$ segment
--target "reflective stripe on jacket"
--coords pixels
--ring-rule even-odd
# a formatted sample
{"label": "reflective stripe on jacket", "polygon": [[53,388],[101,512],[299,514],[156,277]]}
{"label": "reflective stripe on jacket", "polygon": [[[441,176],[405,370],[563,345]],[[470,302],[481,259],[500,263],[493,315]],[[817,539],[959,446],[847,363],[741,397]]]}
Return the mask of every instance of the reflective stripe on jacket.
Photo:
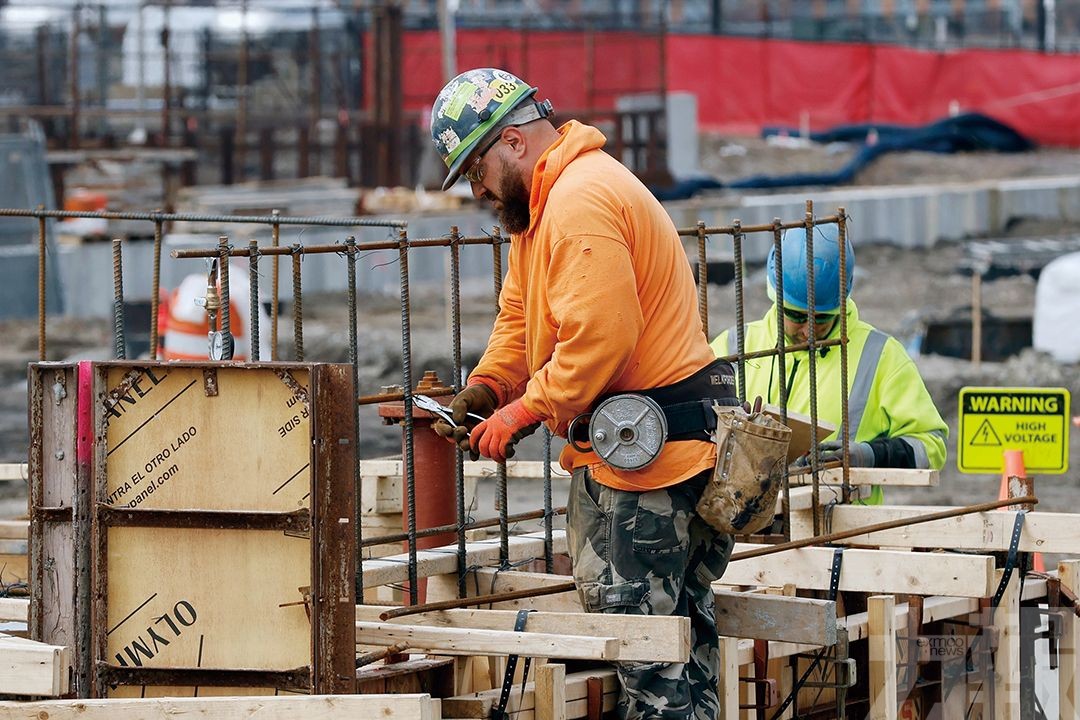
{"label": "reflective stripe on jacket", "polygon": [[[897,340],[860,319],[854,301],[849,298],[847,305],[848,353],[848,400],[851,431],[841,427],[841,400],[840,396],[841,354],[839,347],[820,348],[815,366],[818,416],[836,425],[839,429],[825,440],[838,438],[842,432],[848,441],[869,441],[879,438],[900,438],[912,447],[916,467],[939,469],[945,464],[948,428],[933,402],[914,363]],[[747,398],[751,400],[760,395],[768,403],[779,405],[781,380],[778,369],[778,357],[749,359],[745,363]],[[785,353],[785,369],[789,410],[810,415],[808,352]],[[773,305],[764,318],[746,326],[745,352],[753,352],[777,347],[776,309]],[[737,352],[737,340],[732,328],[721,333],[710,345],[719,357]],[[839,337],[840,327],[838,322],[827,337]]]}

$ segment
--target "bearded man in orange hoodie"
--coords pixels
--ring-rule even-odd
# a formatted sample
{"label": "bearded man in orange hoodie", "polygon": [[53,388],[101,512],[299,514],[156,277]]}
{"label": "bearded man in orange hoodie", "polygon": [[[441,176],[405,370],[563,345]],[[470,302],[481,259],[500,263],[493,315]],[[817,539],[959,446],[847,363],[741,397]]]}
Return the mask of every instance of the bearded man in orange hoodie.
{"label": "bearded man in orange hoodie", "polygon": [[[733,539],[710,528],[694,510],[716,461],[716,446],[709,439],[716,420],[713,404],[737,405],[732,367],[712,354],[696,309],[696,292],[688,260],[673,223],[660,204],[631,172],[602,150],[606,141],[599,129],[573,121],[554,127],[550,102],[535,100],[536,89],[502,69],[482,68],[461,73],[442,89],[432,108],[432,138],[449,170],[444,190],[464,175],[476,198],[490,200],[511,240],[508,268],[489,345],[464,388],[449,405],[457,426],[442,422],[435,429],[477,459],[480,454],[501,462],[513,454],[513,445],[544,422],[555,434],[566,437],[572,423],[580,430],[597,404],[626,393],[647,397],[664,414],[667,441],[641,461],[615,462],[612,454],[597,455],[601,436],[591,431],[564,448],[559,462],[573,476],[567,506],[568,542],[580,597],[586,611],[616,614],[685,616],[691,618],[692,652],[686,663],[619,662],[619,715],[628,718],[716,718],[719,657],[711,583],[724,573]],[[616,435],[641,429],[623,419]],[[489,418],[474,425],[467,412]]]}

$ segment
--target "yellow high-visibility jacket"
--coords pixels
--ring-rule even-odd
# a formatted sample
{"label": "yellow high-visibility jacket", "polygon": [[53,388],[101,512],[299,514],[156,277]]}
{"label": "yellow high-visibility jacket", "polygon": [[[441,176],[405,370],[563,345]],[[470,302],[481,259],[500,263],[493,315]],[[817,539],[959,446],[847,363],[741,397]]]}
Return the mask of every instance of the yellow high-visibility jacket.
{"label": "yellow high-visibility jacket", "polygon": [[[874,449],[876,466],[941,469],[945,463],[948,428],[935,406],[914,363],[897,340],[860,319],[855,302],[849,298],[847,302],[848,358],[848,397],[850,428],[841,428],[841,353],[838,346],[819,349],[815,365],[818,417],[836,425],[839,429],[824,441],[844,437],[847,441],[869,442]],[[786,384],[788,409],[810,415],[809,370],[808,352],[804,350],[785,354],[785,378],[779,377],[778,358],[774,356],[745,361],[746,398],[751,401],[759,395],[768,403],[779,405],[781,383]],[[745,352],[753,352],[777,347],[776,309],[774,305],[762,319],[745,326]],[[710,343],[717,356],[734,355],[737,351],[736,335],[730,327]],[[876,488],[867,503],[881,502],[880,488]],[[840,326],[837,322],[827,338],[839,338]]]}

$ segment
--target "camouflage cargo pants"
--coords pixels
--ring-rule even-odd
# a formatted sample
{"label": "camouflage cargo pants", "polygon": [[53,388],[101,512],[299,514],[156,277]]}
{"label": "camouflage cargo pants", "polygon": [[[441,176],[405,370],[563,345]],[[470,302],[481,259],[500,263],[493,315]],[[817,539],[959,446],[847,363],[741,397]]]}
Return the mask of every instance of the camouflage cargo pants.
{"label": "camouflage cargo pants", "polygon": [[718,694],[719,654],[711,582],[723,574],[733,546],[733,538],[717,533],[696,515],[695,508],[710,473],[703,473],[675,486],[641,493],[616,490],[597,483],[586,468],[578,468],[573,474],[567,511],[569,547],[579,593],[586,611],[613,614],[688,616],[691,620],[691,655],[689,663],[617,663],[621,689],[618,710],[620,718],[692,718],[713,720],[719,713]]}

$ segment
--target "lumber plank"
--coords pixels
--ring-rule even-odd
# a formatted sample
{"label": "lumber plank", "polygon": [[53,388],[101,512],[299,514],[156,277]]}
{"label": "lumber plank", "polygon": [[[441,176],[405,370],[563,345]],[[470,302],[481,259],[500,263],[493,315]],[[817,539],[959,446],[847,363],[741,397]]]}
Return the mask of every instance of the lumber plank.
{"label": "lumber plank", "polygon": [[[361,475],[375,477],[401,477],[403,464],[400,458],[363,459],[360,463]],[[543,461],[511,460],[506,462],[507,478],[543,479]],[[464,477],[469,478],[494,477],[499,467],[494,461],[488,460],[470,461],[466,460],[464,464]],[[569,481],[570,477],[557,461],[551,461],[550,466],[552,480]]]}
{"label": "lumber plank", "polygon": [[[1080,712],[1080,621],[1068,608],[1062,613],[1063,619],[1061,635],[1059,642],[1058,701],[1060,717],[1078,717]],[[1080,560],[1069,560],[1058,563],[1058,575],[1062,585],[1075,591],[1080,581]]]}
{"label": "lumber plank", "polygon": [[356,644],[389,646],[401,642],[411,649],[428,651],[446,655],[469,655],[484,654],[501,656],[515,654],[533,657],[546,657],[570,659],[618,660],[619,640],[614,637],[589,637],[532,632],[515,632],[511,630],[485,630],[357,621],[356,626]]}
{"label": "lumber plank", "polygon": [[[939,486],[940,471],[925,469],[889,468],[871,468],[851,467],[849,471],[849,483],[853,486],[870,486],[874,485],[894,487],[926,487]],[[819,471],[819,484],[838,487],[842,485],[843,476],[841,467]],[[798,479],[799,485],[812,483],[808,476]]]}
{"label": "lumber plank", "polygon": [[[546,612],[541,611],[530,613],[524,633],[540,633],[556,635],[619,638],[618,657],[619,661],[688,662],[690,653],[690,620],[686,617],[660,616],[644,616]],[[394,624],[449,628],[461,630],[487,630],[512,631],[518,613],[512,610],[456,609],[411,615],[389,621]],[[386,607],[361,605],[356,607],[357,622],[376,623]]]}
{"label": "lumber plank", "polygon": [[835,604],[831,601],[773,595],[763,595],[714,590],[716,601],[715,613],[718,633],[728,636],[770,640],[781,640],[816,645],[831,645],[835,643],[837,622]]}
{"label": "lumber plank", "polygon": [[[835,604],[829,601],[790,597],[754,595],[729,592],[714,586],[716,601],[715,616],[719,633],[738,637],[829,645],[835,642]],[[477,571],[477,578],[468,582],[469,595],[475,595],[476,584],[485,595],[494,586],[494,592],[543,587],[572,581],[573,577],[483,568]],[[592,634],[611,635],[624,639],[619,659],[650,659],[679,662],[685,659],[670,659],[671,646],[661,646],[659,637],[642,634],[632,642],[645,657],[636,658],[638,651],[628,646],[630,632],[618,630],[619,624],[611,632],[597,630]],[[524,608],[557,613],[582,613],[577,593],[568,592],[556,595],[542,596],[496,604],[496,609],[514,610]],[[428,600],[432,602],[457,597],[457,576],[440,576],[438,584],[429,581]],[[500,627],[513,627],[513,617],[502,621]],[[618,616],[627,622],[640,622],[632,616]],[[529,627],[534,628],[535,616],[530,616]]]}
{"label": "lumber plank", "polygon": [[21,703],[17,702],[0,702],[0,720],[126,720],[174,720],[178,717],[196,717],[200,720],[294,720],[299,717],[308,720],[382,720],[391,716],[397,720],[438,720],[437,702],[427,694],[402,694],[398,695],[303,695],[244,697],[199,697],[142,699],[72,700]]}
{"label": "lumber plank", "polygon": [[739,720],[740,691],[738,658],[739,652],[739,639],[732,637],[721,636],[719,640],[720,662],[719,694],[720,708],[719,720]]}
{"label": "lumber plank", "polygon": [[[408,581],[408,553],[365,560],[362,562],[364,587],[368,587]],[[417,552],[417,577],[422,578],[455,572],[457,568],[457,544]],[[543,556],[544,531],[520,535],[512,536],[508,539],[510,562]],[[493,538],[466,543],[466,566],[485,565],[498,560],[500,552],[500,538]],[[567,549],[565,530],[557,529],[553,531],[553,553],[564,553]]]}
{"label": "lumber plank", "polygon": [[[850,549],[845,550],[839,590],[895,594],[944,595],[964,597],[987,597],[993,592],[993,558],[989,556]],[[834,551],[830,548],[812,547],[787,551],[730,563],[721,580],[713,584],[779,586],[790,582],[801,589],[828,590]],[[759,545],[736,543],[735,552],[753,549]]]}
{"label": "lumber plank", "polygon": [[50,645],[21,638],[15,638],[0,634],[0,694],[36,696],[59,696],[69,691],[69,670],[71,663],[71,655],[67,647]]}
{"label": "lumber plank", "polygon": [[6,585],[10,585],[22,583],[29,584],[28,559],[27,555],[19,553],[0,553],[0,584]]}
{"label": "lumber plank", "polygon": [[871,720],[897,720],[897,656],[896,643],[897,629],[894,599],[892,595],[878,595],[868,598],[870,716]]}
{"label": "lumber plank", "polygon": [[27,463],[0,463],[0,482],[7,481],[20,481],[25,482],[28,477],[28,467]]}
{"label": "lumber plank", "polygon": [[[605,709],[614,709],[614,698],[618,688],[615,669],[605,668],[570,673],[565,676],[565,695],[567,706],[567,717],[584,717],[584,702],[587,695],[586,680],[592,676],[602,679],[605,699]],[[497,705],[501,687],[480,692],[442,699],[442,715],[447,718],[490,718],[492,708]],[[535,709],[535,682],[527,682],[523,692],[516,687],[507,704],[507,711],[522,720]],[[611,706],[607,707],[610,696]]]}
{"label": "lumber plank", "polygon": [[534,690],[535,694],[535,714],[536,720],[567,720],[566,695],[565,689],[566,675],[566,668],[564,664],[548,663],[537,668]]}
{"label": "lumber plank", "polygon": [[1019,720],[1021,716],[1020,683],[1020,582],[1018,573],[1014,573],[1010,579],[1000,603],[993,615],[993,626],[997,634],[997,649],[995,656],[993,672],[993,689],[997,717]]}
{"label": "lumber plank", "polygon": [[[1015,514],[1002,511],[988,511],[853,537],[838,542],[845,545],[862,546],[886,546],[910,548],[947,548],[991,552],[1008,550]],[[1080,554],[1080,513],[1054,513],[1034,511],[1027,513],[1019,546],[1020,551],[1071,554]],[[837,506],[832,511],[832,532],[839,532],[887,521],[918,516],[951,508],[934,506]]]}
{"label": "lumber plank", "polygon": [[0,622],[28,622],[29,612],[29,599],[19,598],[0,598]]}
{"label": "lumber plank", "polygon": [[29,532],[29,520],[0,520],[0,540],[27,540]]}

